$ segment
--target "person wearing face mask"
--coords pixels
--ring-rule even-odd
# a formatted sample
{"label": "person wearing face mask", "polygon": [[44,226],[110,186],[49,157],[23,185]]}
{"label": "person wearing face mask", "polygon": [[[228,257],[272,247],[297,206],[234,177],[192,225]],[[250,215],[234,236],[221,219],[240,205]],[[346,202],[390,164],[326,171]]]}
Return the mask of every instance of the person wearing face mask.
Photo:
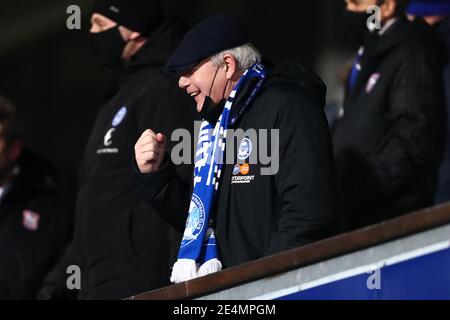
{"label": "person wearing face mask", "polygon": [[[156,1],[145,1],[137,7],[134,2],[129,5],[125,5],[119,1],[116,3],[112,1],[96,1],[94,5],[93,12],[91,16],[91,27],[89,36],[92,46],[95,51],[98,62],[103,69],[104,75],[103,99],[107,100],[113,97],[117,92],[119,88],[121,76],[128,71],[127,66],[132,58],[148,40],[149,34],[158,29],[163,22],[162,9],[161,4]],[[165,21],[165,28],[171,27],[172,36],[168,33],[161,35],[165,36],[169,35],[173,39],[166,39],[162,41],[173,41],[178,38],[185,28],[179,20]]]}
{"label": "person wearing face mask", "polygon": [[450,0],[430,0],[426,1],[412,0],[407,10],[408,17],[413,20],[417,17],[422,18],[433,28],[439,38],[445,46],[447,50],[447,64],[444,70],[444,84],[446,100],[446,107],[447,115],[445,139],[445,149],[443,159],[440,166],[439,173],[438,184],[435,196],[435,203],[438,204],[450,201],[450,62]]}
{"label": "person wearing face mask", "polygon": [[[345,100],[333,130],[333,142],[338,175],[342,224],[346,231],[385,220],[432,205],[436,182],[437,168],[441,156],[444,112],[442,77],[442,55],[429,45],[434,39],[432,32],[424,23],[409,23],[404,15],[409,0],[346,0],[346,17],[350,32],[361,45],[348,77]],[[370,19],[374,11],[367,13],[367,9],[376,4],[379,9],[379,26]]]}
{"label": "person wearing face mask", "polygon": [[[251,43],[245,26],[236,17],[218,14],[203,20],[186,35],[169,60],[166,68],[179,76],[179,87],[195,100],[203,121],[200,129],[195,161],[194,177],[190,188],[175,174],[167,153],[165,143],[167,137],[156,128],[147,129],[136,143],[135,154],[141,184],[150,202],[162,215],[183,233],[178,259],[173,268],[171,281],[177,283],[199,277],[266,256],[307,244],[329,235],[335,212],[335,175],[330,135],[324,111],[326,87],[321,80],[294,61],[281,63],[270,69],[261,62],[261,54]],[[263,161],[261,154],[269,150],[272,161]]]}
{"label": "person wearing face mask", "polygon": [[[164,65],[185,32],[184,24],[175,18],[165,18],[160,2],[156,0],[99,0],[95,3],[91,19],[92,27],[90,31],[102,65],[106,67],[123,66],[117,91],[100,110],[86,148],[79,174],[79,187],[77,200],[75,236],[65,258],[48,277],[39,295],[40,299],[72,298],[75,294],[78,299],[121,299],[167,285],[169,277],[169,257],[172,232],[169,227],[146,202],[144,193],[136,187],[132,163],[134,156],[133,147],[141,132],[148,127],[154,127],[170,137],[175,129],[193,130],[195,115],[195,107],[190,99],[178,91],[176,80],[165,71]],[[67,268],[73,265],[81,267],[81,289],[71,291],[65,286],[68,278]],[[177,166],[179,175],[189,181],[191,166]]]}

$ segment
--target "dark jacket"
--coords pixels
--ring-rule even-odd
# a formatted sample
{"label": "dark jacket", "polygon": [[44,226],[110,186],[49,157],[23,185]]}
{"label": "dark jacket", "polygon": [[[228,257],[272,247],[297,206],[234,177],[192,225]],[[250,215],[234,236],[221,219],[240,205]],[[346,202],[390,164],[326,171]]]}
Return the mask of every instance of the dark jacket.
{"label": "dark jacket", "polygon": [[[73,245],[65,264],[72,263],[77,260],[82,272],[82,286],[79,299],[121,299],[167,285],[169,277],[169,227],[153,210],[145,200],[143,191],[137,188],[133,171],[134,145],[142,133],[149,128],[164,133],[169,139],[174,129],[185,128],[193,130],[195,107],[190,98],[178,89],[177,80],[169,76],[164,69],[164,64],[186,29],[176,20],[170,20],[165,23],[149,38],[149,42],[135,55],[128,65],[118,92],[99,112],[90,138],[86,150],[80,173],[80,186],[77,203],[77,221]],[[192,167],[180,169],[180,175],[189,180]],[[61,282],[56,274],[48,278],[48,283]],[[63,274],[59,270],[59,278]],[[73,254],[78,258],[73,260]]]}
{"label": "dark jacket", "polygon": [[444,70],[444,84],[446,100],[446,126],[443,159],[441,163],[439,171],[438,184],[436,192],[435,201],[437,204],[450,201],[450,17],[448,17],[436,25],[435,30],[438,36],[445,45],[447,53],[447,64]]}
{"label": "dark jacket", "polygon": [[44,159],[30,152],[24,152],[21,157],[16,167],[16,173],[1,197],[0,204],[0,300],[8,299],[34,299],[40,287],[45,276],[61,256],[71,236],[72,214],[62,206],[57,193],[58,189],[57,176],[55,169]]}
{"label": "dark jacket", "polygon": [[[251,106],[237,123],[235,129],[255,129],[258,135],[260,129],[275,129],[279,129],[280,142],[279,151],[279,171],[274,175],[261,175],[260,169],[270,165],[262,165],[259,156],[257,164],[250,164],[249,174],[234,172],[235,164],[224,164],[223,175],[213,218],[221,261],[226,268],[315,241],[327,235],[334,214],[335,176],[332,150],[328,127],[323,110],[324,104],[325,88],[321,80],[307,73],[298,65],[291,63],[282,65],[272,72],[262,91]],[[189,204],[191,188],[180,181],[170,165],[165,165],[160,171],[140,176],[150,202],[175,225],[184,230]],[[252,135],[248,134],[253,146],[253,152],[257,153],[258,144]],[[247,179],[248,183],[233,183],[242,179]],[[236,159],[237,149],[234,154]]]}
{"label": "dark jacket", "polygon": [[373,34],[365,44],[365,50],[362,60],[362,68],[353,90],[347,92],[343,110],[343,116],[336,122],[333,133],[333,140],[339,181],[340,205],[344,219],[344,228],[351,229],[364,226],[432,205],[436,181],[437,164],[441,156],[443,120],[443,101],[441,77],[442,71],[442,62],[434,50],[433,37],[430,31],[425,25],[408,23],[405,19],[401,18],[381,36]]}

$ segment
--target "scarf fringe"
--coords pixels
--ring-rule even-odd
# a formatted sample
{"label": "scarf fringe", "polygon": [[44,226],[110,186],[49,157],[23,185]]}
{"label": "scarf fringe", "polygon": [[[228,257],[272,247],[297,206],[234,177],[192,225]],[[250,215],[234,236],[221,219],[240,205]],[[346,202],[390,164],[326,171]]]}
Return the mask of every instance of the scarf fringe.
{"label": "scarf fringe", "polygon": [[213,273],[218,272],[222,270],[222,263],[216,258],[206,261],[203,265],[202,264],[198,271],[198,277],[202,277]]}
{"label": "scarf fringe", "polygon": [[178,283],[191,280],[197,278],[198,276],[197,269],[197,265],[195,261],[190,259],[178,259],[176,263],[174,264],[172,272],[170,281],[173,283]]}

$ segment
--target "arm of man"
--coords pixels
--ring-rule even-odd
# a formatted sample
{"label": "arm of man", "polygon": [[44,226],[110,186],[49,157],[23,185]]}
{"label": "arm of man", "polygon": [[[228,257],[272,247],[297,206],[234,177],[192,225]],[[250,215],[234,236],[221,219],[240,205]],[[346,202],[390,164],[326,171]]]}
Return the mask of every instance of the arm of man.
{"label": "arm of man", "polygon": [[[144,132],[135,147],[136,160],[139,170],[141,185],[145,190],[148,200],[158,213],[176,229],[183,231],[189,206],[190,194],[190,186],[192,181],[193,163],[184,163],[175,165],[171,154],[176,142],[172,141],[172,134],[177,131],[190,136],[188,141],[179,141],[192,148],[192,141],[194,137],[194,122],[199,118],[192,99],[179,89],[176,82],[170,82],[167,78],[168,82],[160,88],[157,97],[153,94],[145,98],[144,110],[138,120],[138,129]],[[192,161],[192,150],[183,150]]]}
{"label": "arm of man", "polygon": [[148,128],[142,135],[136,144],[135,149],[136,162],[140,177],[140,182],[141,186],[145,191],[146,196],[149,202],[164,219],[175,228],[180,231],[184,230],[189,204],[190,184],[180,177],[166,152],[165,145],[166,137],[160,133],[157,134]]}
{"label": "arm of man", "polygon": [[[194,138],[194,129],[195,121],[199,119],[194,100],[179,88],[176,80],[172,78],[164,78],[163,83],[158,84],[151,90],[147,90],[142,98],[137,116],[137,126],[139,135],[147,129],[151,129],[155,132],[165,135],[165,152],[168,156],[164,159],[174,164],[173,168],[182,180],[189,184],[192,182],[192,171],[193,173],[192,156],[193,152],[184,149],[183,159],[188,158],[192,161],[180,164],[172,159],[172,150],[179,144],[191,146]],[[185,139],[187,134],[191,141],[173,141],[180,138]]]}

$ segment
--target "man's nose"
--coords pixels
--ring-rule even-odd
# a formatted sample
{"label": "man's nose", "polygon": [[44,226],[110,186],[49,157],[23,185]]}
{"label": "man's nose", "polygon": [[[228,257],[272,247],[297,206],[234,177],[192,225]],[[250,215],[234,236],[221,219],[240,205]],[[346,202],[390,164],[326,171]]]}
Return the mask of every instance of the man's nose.
{"label": "man's nose", "polygon": [[187,77],[183,76],[181,76],[179,80],[179,87],[182,89],[184,89],[188,87],[189,85],[189,81]]}

